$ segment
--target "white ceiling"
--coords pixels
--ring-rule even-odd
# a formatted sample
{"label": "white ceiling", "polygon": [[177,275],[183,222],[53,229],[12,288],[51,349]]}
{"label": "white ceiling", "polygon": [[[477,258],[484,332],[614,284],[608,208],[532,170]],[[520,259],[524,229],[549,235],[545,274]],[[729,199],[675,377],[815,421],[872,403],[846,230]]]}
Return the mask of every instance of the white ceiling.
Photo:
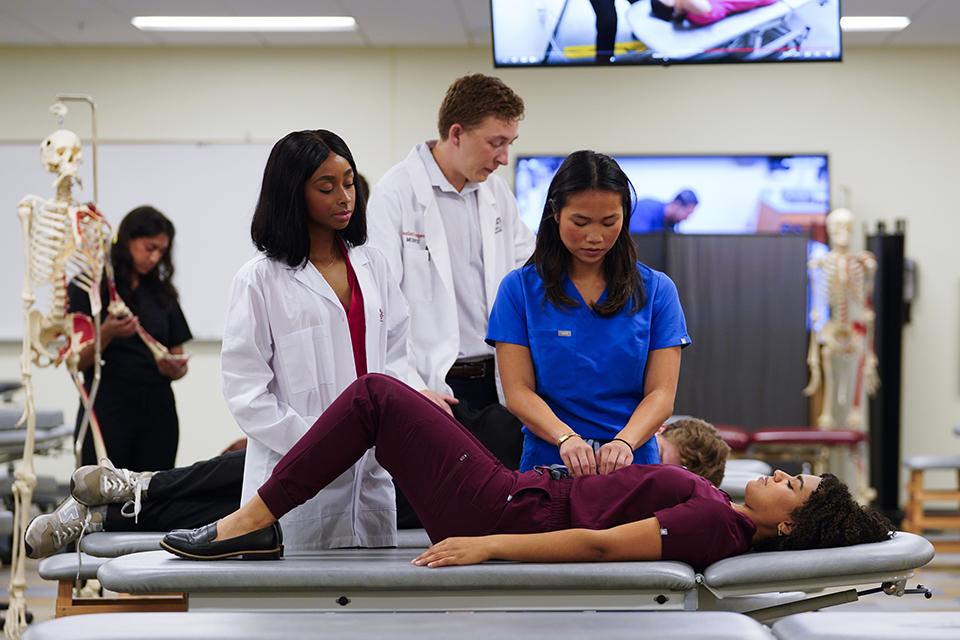
{"label": "white ceiling", "polygon": [[[0,45],[252,46],[256,47],[295,46],[445,46],[490,45],[489,0],[71,0],[0,0]],[[909,28],[899,33],[864,33],[844,34],[846,45],[885,45],[960,46],[960,0],[842,0],[842,15],[907,15],[913,20]],[[130,19],[138,15],[349,15],[356,18],[360,29],[351,33],[192,33],[142,32],[130,25]]]}

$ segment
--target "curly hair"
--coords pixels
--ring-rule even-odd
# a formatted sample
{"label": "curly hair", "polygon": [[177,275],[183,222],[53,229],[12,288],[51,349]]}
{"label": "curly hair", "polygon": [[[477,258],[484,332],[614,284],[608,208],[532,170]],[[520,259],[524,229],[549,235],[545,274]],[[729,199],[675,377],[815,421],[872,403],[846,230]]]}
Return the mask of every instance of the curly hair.
{"label": "curly hair", "polygon": [[866,543],[879,542],[889,539],[894,528],[887,518],[872,508],[861,506],[853,498],[845,484],[832,474],[823,474],[819,485],[803,505],[794,510],[791,515],[794,526],[789,535],[772,537],[756,541],[753,546],[755,551],[798,550],[848,546]]}
{"label": "curly hair", "polygon": [[730,452],[730,448],[712,424],[696,418],[685,418],[669,423],[659,435],[674,444],[682,464],[690,471],[705,478],[718,488],[723,480],[725,465]]}
{"label": "curly hair", "polygon": [[490,115],[498,119],[510,122],[522,119],[524,112],[524,102],[517,94],[498,78],[478,73],[457,78],[449,87],[439,110],[438,119],[438,129],[441,140],[447,140],[450,128],[455,124],[460,124],[465,130],[478,125]]}

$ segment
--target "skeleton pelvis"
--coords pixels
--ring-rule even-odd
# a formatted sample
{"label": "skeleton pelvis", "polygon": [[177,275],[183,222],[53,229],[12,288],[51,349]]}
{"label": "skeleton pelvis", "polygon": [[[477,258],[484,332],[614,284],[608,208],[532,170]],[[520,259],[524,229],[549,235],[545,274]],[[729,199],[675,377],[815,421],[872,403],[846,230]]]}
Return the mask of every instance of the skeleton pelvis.
{"label": "skeleton pelvis", "polygon": [[854,341],[854,329],[852,325],[845,325],[831,321],[826,323],[822,331],[821,336],[822,342],[828,345],[833,352],[838,353],[852,353],[856,351],[857,347]]}
{"label": "skeleton pelvis", "polygon": [[62,362],[78,356],[84,347],[94,341],[95,335],[93,320],[88,315],[77,313],[68,314],[62,322],[53,321],[45,316],[38,310],[31,310],[28,318],[32,349],[33,361],[39,366],[58,365]]}

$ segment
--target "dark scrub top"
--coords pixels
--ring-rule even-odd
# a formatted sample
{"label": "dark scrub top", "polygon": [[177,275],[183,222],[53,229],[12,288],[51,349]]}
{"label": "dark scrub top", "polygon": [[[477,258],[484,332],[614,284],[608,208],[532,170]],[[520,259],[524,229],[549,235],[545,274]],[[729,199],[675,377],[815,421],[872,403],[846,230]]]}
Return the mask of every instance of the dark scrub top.
{"label": "dark scrub top", "polygon": [[[148,333],[168,348],[178,346],[193,338],[183,313],[177,301],[143,286],[133,291],[124,291],[121,295],[133,314],[138,316],[140,324]],[[137,334],[125,338],[115,337],[101,354],[106,366],[102,368],[101,377],[150,384],[169,384],[170,380],[159,372],[153,355]],[[70,311],[90,315],[91,311],[88,295],[78,287],[70,286],[68,292]],[[109,299],[105,286],[101,294],[104,308],[100,319],[105,319]],[[92,376],[92,368],[84,372],[88,389]]]}
{"label": "dark scrub top", "polygon": [[676,223],[665,224],[665,209],[666,203],[658,200],[648,198],[638,200],[631,216],[630,229],[630,233],[649,233],[667,230],[674,231],[676,227]]}
{"label": "dark scrub top", "polygon": [[569,498],[571,527],[604,529],[655,516],[661,529],[662,559],[686,562],[699,571],[718,560],[749,551],[756,526],[748,517],[731,508],[729,496],[707,480],[679,466],[678,465],[632,465],[607,475],[583,476],[573,479]]}
{"label": "dark scrub top", "polygon": [[[101,383],[94,405],[109,458],[118,467],[141,471],[168,469],[174,467],[179,437],[179,421],[170,379],[160,373],[153,355],[138,335],[114,338],[102,353]],[[175,347],[191,339],[192,335],[177,301],[144,286],[132,291],[121,292],[122,296],[145,330],[166,347]],[[72,287],[68,291],[70,311],[90,314],[89,298],[80,288]],[[81,464],[97,464],[91,435],[89,431],[83,445]],[[92,367],[84,372],[86,389],[91,389],[93,375]],[[82,404],[78,412],[75,434],[78,434],[83,412]],[[105,308],[108,299],[105,287],[102,296]]]}
{"label": "dark scrub top", "polygon": [[656,464],[652,465],[630,465],[607,475],[596,475],[558,480],[537,471],[515,474],[505,508],[501,499],[492,511],[498,515],[493,533],[530,533],[575,528],[602,530],[656,516],[660,529],[663,560],[684,562],[701,571],[718,560],[748,552],[757,528],[751,519],[732,508],[729,497],[705,479],[677,465]]}

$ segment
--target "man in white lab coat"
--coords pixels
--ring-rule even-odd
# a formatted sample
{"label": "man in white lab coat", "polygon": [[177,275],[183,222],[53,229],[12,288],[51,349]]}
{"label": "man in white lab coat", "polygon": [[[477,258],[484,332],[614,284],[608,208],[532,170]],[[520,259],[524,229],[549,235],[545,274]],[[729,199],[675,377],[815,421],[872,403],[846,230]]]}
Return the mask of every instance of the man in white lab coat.
{"label": "man in white lab coat", "polygon": [[508,148],[516,138],[524,107],[522,99],[497,78],[476,74],[458,78],[449,88],[440,109],[438,121],[439,139],[417,144],[403,161],[391,168],[373,189],[368,212],[370,243],[382,251],[409,304],[411,317],[411,349],[422,384],[418,385],[436,392],[435,401],[452,396],[465,401],[475,411],[498,402],[493,350],[485,341],[489,313],[502,278],[511,270],[523,265],[533,251],[534,236],[519,219],[516,200],[505,180],[491,173],[508,162]]}
{"label": "man in white lab coat", "polygon": [[[519,422],[499,406],[493,349],[485,342],[488,319],[501,279],[510,271],[524,264],[533,251],[534,237],[519,218],[516,200],[505,180],[491,173],[508,162],[508,149],[515,139],[524,110],[523,100],[499,79],[476,73],[456,79],[449,88],[438,113],[439,139],[417,144],[403,161],[389,169],[373,190],[368,209],[369,243],[382,251],[407,300],[411,316],[409,348],[415,362],[412,386],[434,392],[432,399],[442,405],[457,405],[457,417],[496,455],[507,464],[517,464],[522,441]],[[400,497],[398,515],[403,528],[405,507]]]}

